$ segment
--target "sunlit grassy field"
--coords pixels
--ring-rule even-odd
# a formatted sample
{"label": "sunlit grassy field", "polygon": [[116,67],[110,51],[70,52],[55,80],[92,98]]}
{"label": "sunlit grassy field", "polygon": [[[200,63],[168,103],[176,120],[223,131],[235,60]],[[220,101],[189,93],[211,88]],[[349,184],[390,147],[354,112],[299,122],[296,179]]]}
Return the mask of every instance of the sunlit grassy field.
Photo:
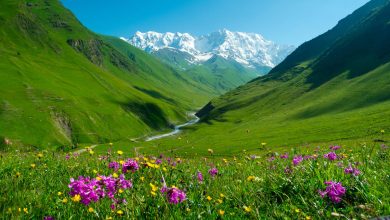
{"label": "sunlit grassy field", "polygon": [[296,148],[286,147],[275,150],[263,143],[261,153],[242,151],[234,156],[222,156],[217,149],[205,149],[201,156],[170,153],[161,154],[135,155],[133,149],[116,146],[114,151],[108,144],[106,151],[95,149],[88,150],[80,154],[45,151],[32,151],[28,152],[9,150],[1,154],[0,171],[1,176],[0,203],[0,216],[6,219],[92,219],[149,218],[180,219],[184,218],[227,219],[249,218],[256,219],[327,219],[332,217],[366,219],[390,214],[390,189],[387,184],[390,180],[389,153],[388,145],[378,143],[335,146],[302,147]]}

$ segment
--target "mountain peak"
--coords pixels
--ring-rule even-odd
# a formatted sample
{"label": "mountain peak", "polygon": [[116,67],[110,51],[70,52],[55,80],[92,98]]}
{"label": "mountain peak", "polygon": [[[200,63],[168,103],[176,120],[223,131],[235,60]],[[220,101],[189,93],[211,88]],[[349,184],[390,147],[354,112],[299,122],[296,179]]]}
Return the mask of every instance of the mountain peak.
{"label": "mountain peak", "polygon": [[296,48],[294,46],[280,45],[265,39],[262,35],[254,33],[234,32],[224,28],[206,35],[198,36],[194,36],[188,33],[182,33],[178,32],[174,33],[168,32],[164,33],[160,33],[152,31],[144,32],[137,31],[131,38],[120,38],[131,44],[150,53],[167,48],[173,49],[187,53],[192,56],[191,62],[200,63],[206,61],[215,55],[217,55],[226,59],[230,59],[249,67],[273,67],[279,63]]}

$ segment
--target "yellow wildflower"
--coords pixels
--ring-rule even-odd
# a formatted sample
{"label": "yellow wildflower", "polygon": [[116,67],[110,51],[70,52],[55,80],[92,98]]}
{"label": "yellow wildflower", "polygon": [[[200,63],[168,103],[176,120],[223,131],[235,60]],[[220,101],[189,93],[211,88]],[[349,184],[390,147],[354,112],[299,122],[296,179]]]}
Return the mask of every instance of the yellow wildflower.
{"label": "yellow wildflower", "polygon": [[266,146],[268,144],[264,142],[260,144],[263,146]]}
{"label": "yellow wildflower", "polygon": [[225,211],[220,209],[218,212],[219,215],[223,216],[225,213]]}
{"label": "yellow wildflower", "polygon": [[209,201],[213,200],[212,199],[212,197],[208,196],[205,198]]}
{"label": "yellow wildflower", "polygon": [[186,210],[188,212],[192,211],[191,210],[191,209],[187,207]]}
{"label": "yellow wildflower", "polygon": [[118,210],[116,213],[119,215],[123,215],[125,213],[121,210]]}
{"label": "yellow wildflower", "polygon": [[36,164],[31,164],[32,165],[30,165],[32,169],[33,167],[33,170],[36,166]]}
{"label": "yellow wildflower", "polygon": [[16,172],[15,176],[16,174],[16,177],[20,177],[21,175],[21,173],[20,172]]}
{"label": "yellow wildflower", "polygon": [[155,185],[151,183],[149,184],[150,186],[152,191],[155,192],[158,190],[158,187]]}
{"label": "yellow wildflower", "polygon": [[23,208],[23,210],[27,215],[28,213],[28,209],[27,208]]}
{"label": "yellow wildflower", "polygon": [[159,165],[148,162],[145,164],[149,167],[157,169],[160,167]]}
{"label": "yellow wildflower", "polygon": [[228,163],[228,160],[224,158],[223,157],[223,162]]}
{"label": "yellow wildflower", "polygon": [[295,212],[298,213],[300,212],[300,209],[295,209]]}
{"label": "yellow wildflower", "polygon": [[220,205],[221,203],[222,205],[223,201],[222,199],[218,199],[217,201]]}
{"label": "yellow wildflower", "polygon": [[97,180],[99,181],[103,179],[99,176],[97,176],[96,179]]}
{"label": "yellow wildflower", "polygon": [[383,129],[380,131],[383,135],[385,132],[385,130]]}
{"label": "yellow wildflower", "polygon": [[306,216],[305,219],[308,220],[312,220],[311,216]]}
{"label": "yellow wildflower", "polygon": [[248,176],[247,179],[247,181],[252,181],[257,177],[253,176]]}
{"label": "yellow wildflower", "polygon": [[245,206],[243,206],[244,211],[248,213],[252,211],[251,207]]}
{"label": "yellow wildflower", "polygon": [[164,167],[162,168],[164,172],[168,172],[167,171],[166,167]]}
{"label": "yellow wildflower", "polygon": [[93,173],[97,174],[98,172],[98,171],[94,169],[93,172]]}
{"label": "yellow wildflower", "polygon": [[115,178],[118,178],[119,177],[117,173],[113,173],[113,175],[111,175]]}
{"label": "yellow wildflower", "polygon": [[152,196],[156,196],[157,195],[156,192],[152,191],[150,192]]}
{"label": "yellow wildflower", "polygon": [[109,145],[112,146],[113,146],[113,143],[110,142]]}
{"label": "yellow wildflower", "polygon": [[225,195],[221,193],[220,192],[220,197],[223,198],[225,198]]}
{"label": "yellow wildflower", "polygon": [[93,150],[89,150],[89,154],[92,155],[94,154],[94,151]]}
{"label": "yellow wildflower", "polygon": [[37,156],[39,158],[43,158],[43,154],[42,153],[38,153]]}
{"label": "yellow wildflower", "polygon": [[88,210],[88,212],[92,213],[93,211],[94,213],[94,209],[91,207],[89,207]]}
{"label": "yellow wildflower", "polygon": [[21,212],[21,208],[18,208],[18,212]]}
{"label": "yellow wildflower", "polygon": [[140,177],[141,181],[144,181],[145,177],[143,176]]}
{"label": "yellow wildflower", "polygon": [[77,203],[78,202],[81,200],[81,196],[78,194],[76,194],[76,195],[72,197],[72,201]]}
{"label": "yellow wildflower", "polygon": [[65,197],[63,200],[62,198],[62,203],[67,203],[68,201],[67,197],[66,199]]}
{"label": "yellow wildflower", "polygon": [[122,160],[121,160],[118,162],[122,165],[126,162]]}
{"label": "yellow wildflower", "polygon": [[58,192],[57,195],[60,196],[64,193],[61,192]]}
{"label": "yellow wildflower", "polygon": [[123,151],[119,150],[117,152],[118,155],[123,155]]}
{"label": "yellow wildflower", "polygon": [[208,153],[213,154],[214,153],[212,149],[208,149]]}
{"label": "yellow wildflower", "polygon": [[123,189],[119,189],[118,191],[120,194],[124,192],[124,190]]}

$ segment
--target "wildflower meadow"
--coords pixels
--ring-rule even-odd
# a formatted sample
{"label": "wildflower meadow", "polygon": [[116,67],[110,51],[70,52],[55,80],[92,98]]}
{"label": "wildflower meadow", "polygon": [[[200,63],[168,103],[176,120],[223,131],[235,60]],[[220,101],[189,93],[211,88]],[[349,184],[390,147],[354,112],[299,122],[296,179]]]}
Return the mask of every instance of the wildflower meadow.
{"label": "wildflower meadow", "polygon": [[290,148],[280,151],[270,151],[256,155],[245,151],[235,156],[222,156],[212,149],[207,150],[203,156],[183,157],[174,154],[148,155],[137,154],[124,147],[118,151],[109,149],[106,153],[99,155],[91,149],[81,153],[40,151],[27,152],[9,151],[1,154],[0,179],[1,188],[0,215],[5,219],[155,219],[324,219],[332,218],[367,219],[390,214],[390,170],[389,163],[390,155],[388,146],[377,144],[368,145],[364,144],[357,146],[334,146]]}

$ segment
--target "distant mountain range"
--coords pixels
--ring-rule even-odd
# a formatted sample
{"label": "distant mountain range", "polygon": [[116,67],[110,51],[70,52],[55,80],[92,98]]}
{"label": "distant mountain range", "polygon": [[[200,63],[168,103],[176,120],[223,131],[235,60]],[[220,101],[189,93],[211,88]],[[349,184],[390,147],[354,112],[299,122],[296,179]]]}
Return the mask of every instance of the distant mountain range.
{"label": "distant mountain range", "polygon": [[[387,142],[379,133],[380,129],[390,130],[390,0],[372,0],[337,23],[335,27],[313,39],[302,44],[282,62],[274,68],[266,75],[253,80],[247,84],[230,91],[218,98],[213,100],[196,114],[206,123],[200,125],[192,137],[200,145],[219,142],[221,149],[229,149],[228,146],[241,146],[245,135],[246,140],[255,140],[251,143],[247,142],[245,147],[251,144],[253,149],[258,147],[258,139],[273,145],[286,146],[290,144],[298,145],[317,142],[321,143],[362,138],[369,141],[376,140],[380,142]],[[203,143],[197,140],[207,135],[207,139]]]}
{"label": "distant mountain range", "polygon": [[137,32],[131,37],[122,39],[133,45],[157,56],[164,60],[168,59],[169,63],[173,64],[182,68],[186,68],[192,64],[201,64],[209,60],[215,56],[221,57],[225,59],[234,61],[248,68],[256,68],[262,75],[278,64],[296,48],[294,46],[286,45],[280,45],[266,39],[259,34],[239,32],[234,32],[224,29],[209,34],[197,37],[187,33],[159,33],[151,31],[145,33]]}

